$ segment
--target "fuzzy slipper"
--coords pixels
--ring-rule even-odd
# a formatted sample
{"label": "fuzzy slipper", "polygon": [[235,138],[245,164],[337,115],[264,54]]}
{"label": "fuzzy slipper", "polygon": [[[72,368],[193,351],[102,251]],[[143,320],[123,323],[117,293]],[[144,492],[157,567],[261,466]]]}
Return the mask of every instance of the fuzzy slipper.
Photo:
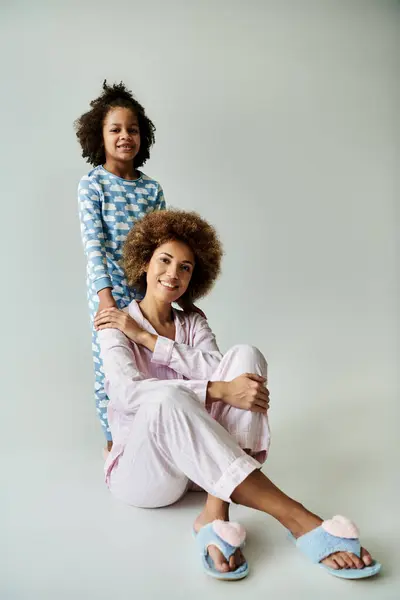
{"label": "fuzzy slipper", "polygon": [[213,561],[208,552],[208,547],[211,545],[216,546],[224,556],[228,563],[231,556],[235,553],[238,548],[242,549],[245,544],[246,532],[243,526],[237,523],[217,520],[201,528],[198,533],[194,533],[196,541],[201,553],[203,568],[206,574],[217,579],[230,581],[243,579],[249,574],[249,567],[247,561],[235,570],[223,573],[216,569]]}
{"label": "fuzzy slipper", "polygon": [[375,561],[369,566],[365,566],[361,569],[353,568],[346,569],[344,568],[336,570],[320,563],[320,561],[336,552],[350,552],[361,558],[361,545],[359,539],[359,533],[357,528],[350,520],[342,516],[338,515],[330,519],[325,521],[318,527],[303,535],[296,539],[289,532],[289,537],[295,544],[313,563],[317,564],[334,576],[347,579],[358,579],[367,578],[376,575],[381,569],[381,564]]}

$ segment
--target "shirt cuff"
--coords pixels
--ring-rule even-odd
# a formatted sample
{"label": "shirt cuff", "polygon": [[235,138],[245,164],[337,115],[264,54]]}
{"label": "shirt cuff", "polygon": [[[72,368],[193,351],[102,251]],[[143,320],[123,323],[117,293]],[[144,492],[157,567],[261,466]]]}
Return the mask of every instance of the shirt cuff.
{"label": "shirt cuff", "polygon": [[169,366],[174,345],[174,341],[168,338],[162,336],[158,336],[153,353],[151,360],[152,363],[157,363],[162,365]]}
{"label": "shirt cuff", "polygon": [[206,380],[189,380],[181,382],[183,385],[187,385],[196,395],[205,408],[206,406],[206,400],[208,384],[209,382]]}
{"label": "shirt cuff", "polygon": [[94,284],[96,292],[97,293],[101,290],[108,287],[112,288],[112,285],[110,277],[106,276],[104,276],[94,281]]}

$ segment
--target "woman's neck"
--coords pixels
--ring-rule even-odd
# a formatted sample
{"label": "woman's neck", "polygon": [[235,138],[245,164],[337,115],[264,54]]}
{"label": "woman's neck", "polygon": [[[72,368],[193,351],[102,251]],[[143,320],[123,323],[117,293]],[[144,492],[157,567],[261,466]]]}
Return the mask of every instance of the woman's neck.
{"label": "woman's neck", "polygon": [[129,180],[135,180],[138,178],[138,174],[134,166],[133,161],[120,163],[119,162],[108,159],[103,166],[107,171],[121,178]]}
{"label": "woman's neck", "polygon": [[157,326],[164,327],[171,324],[174,321],[171,303],[160,302],[155,299],[146,295],[143,300],[139,304],[142,314],[157,331]]}

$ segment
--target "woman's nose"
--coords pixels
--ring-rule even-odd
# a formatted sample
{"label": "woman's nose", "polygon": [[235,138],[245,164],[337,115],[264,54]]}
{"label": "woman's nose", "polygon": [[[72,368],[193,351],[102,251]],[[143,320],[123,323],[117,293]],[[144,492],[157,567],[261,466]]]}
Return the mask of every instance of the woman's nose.
{"label": "woman's nose", "polygon": [[167,274],[169,278],[173,279],[177,279],[177,267],[173,265],[170,264],[168,267]]}

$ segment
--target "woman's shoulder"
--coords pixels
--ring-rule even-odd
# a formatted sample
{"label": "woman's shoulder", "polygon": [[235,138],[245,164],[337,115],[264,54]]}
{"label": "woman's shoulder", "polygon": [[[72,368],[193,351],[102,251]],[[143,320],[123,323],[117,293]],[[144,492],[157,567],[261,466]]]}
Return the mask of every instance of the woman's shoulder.
{"label": "woman's shoulder", "polygon": [[209,328],[208,320],[202,316],[198,313],[194,311],[188,312],[181,310],[183,309],[178,309],[174,308],[174,312],[176,316],[179,320],[181,324],[188,327],[191,331],[195,331],[206,327]]}

